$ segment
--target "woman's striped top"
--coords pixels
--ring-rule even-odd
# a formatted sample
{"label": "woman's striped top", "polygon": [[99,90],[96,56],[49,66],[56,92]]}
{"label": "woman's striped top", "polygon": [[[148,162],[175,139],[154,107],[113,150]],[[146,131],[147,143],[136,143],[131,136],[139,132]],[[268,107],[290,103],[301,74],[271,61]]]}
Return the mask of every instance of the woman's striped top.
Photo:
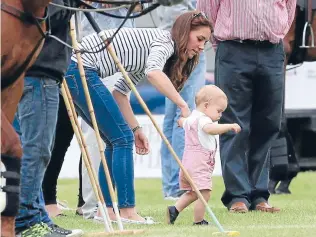
{"label": "woman's striped top", "polygon": [[[148,72],[155,70],[160,70],[162,71],[166,62],[174,53],[174,44],[170,33],[171,32],[153,28],[122,28],[115,37],[112,42],[112,45],[120,61],[135,85],[146,77]],[[104,78],[119,72],[119,70],[114,61],[106,49],[98,53],[85,53],[81,55],[85,67],[93,68],[99,72],[100,77]],[[81,44],[79,44],[79,49],[85,49],[89,51],[96,51],[102,48],[104,44],[97,34],[94,33],[83,38]],[[116,83],[114,88],[124,94],[129,93],[130,89],[124,78],[122,76]],[[105,30],[104,32],[107,38],[112,36],[116,29],[111,30]],[[77,62],[76,55],[74,54],[71,59]]]}

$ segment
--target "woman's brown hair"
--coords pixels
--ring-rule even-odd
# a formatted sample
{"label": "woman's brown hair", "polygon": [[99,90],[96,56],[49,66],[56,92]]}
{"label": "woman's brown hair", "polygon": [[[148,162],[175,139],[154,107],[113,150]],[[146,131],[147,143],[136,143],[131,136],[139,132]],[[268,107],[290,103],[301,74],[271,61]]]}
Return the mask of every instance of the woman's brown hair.
{"label": "woman's brown hair", "polygon": [[172,38],[175,44],[175,51],[173,56],[167,61],[166,66],[164,70],[170,79],[177,91],[180,91],[199,60],[199,55],[194,56],[192,59],[189,59],[186,53],[186,49],[189,37],[190,31],[196,30],[200,27],[208,27],[212,28],[210,21],[206,18],[205,14],[199,11],[190,11],[179,16],[176,20],[172,28],[171,33]]}

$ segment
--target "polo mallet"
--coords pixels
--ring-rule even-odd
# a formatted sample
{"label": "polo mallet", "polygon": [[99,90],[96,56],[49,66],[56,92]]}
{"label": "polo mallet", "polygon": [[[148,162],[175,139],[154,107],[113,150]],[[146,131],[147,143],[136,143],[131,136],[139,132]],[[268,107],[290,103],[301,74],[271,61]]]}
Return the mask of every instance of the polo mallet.
{"label": "polo mallet", "polygon": [[73,48],[76,50],[76,54],[78,67],[80,74],[81,79],[84,90],[85,96],[90,114],[91,119],[93,127],[97,139],[101,160],[101,161],[103,165],[106,178],[109,190],[110,195],[113,205],[113,207],[116,217],[119,228],[119,230],[123,230],[123,226],[119,212],[117,203],[113,186],[111,178],[109,172],[107,163],[105,159],[104,150],[104,145],[103,145],[95,115],[88,87],[86,80],[85,73],[81,56],[76,39],[76,34],[73,21],[70,22],[71,28],[71,36]]}
{"label": "polo mallet", "polygon": [[[215,235],[238,236],[241,234],[237,231],[225,231],[210,208],[200,192],[194,183],[189,174],[184,167],[181,162],[174,150],[154,119],[150,111],[138,92],[121,63],[120,62],[111,44],[109,44],[107,48],[109,53],[122,73],[125,79],[128,84],[146,113],[148,115],[156,129],[167,146],[172,155],[179,165],[184,174],[188,181],[195,191],[197,195],[202,202],[206,208],[212,219],[220,231],[212,234]],[[104,42],[106,44],[108,43],[105,35],[91,16],[91,15],[84,13],[92,26],[99,36]]]}
{"label": "polo mallet", "polygon": [[83,134],[78,121],[77,116],[74,116],[75,112],[75,109],[71,95],[67,85],[66,81],[64,80],[61,88],[63,96],[65,100],[66,107],[77,139],[81,150],[82,151],[83,159],[87,168],[88,172],[94,192],[98,200],[98,202],[106,229],[107,233],[103,232],[89,233],[88,236],[94,236],[99,237],[103,236],[120,235],[126,235],[143,233],[143,230],[126,230],[114,231],[108,214],[98,180],[94,170],[92,167],[90,158],[87,149]]}
{"label": "polo mallet", "polygon": [[61,88],[62,95],[64,99],[68,114],[75,134],[81,151],[84,163],[87,169],[91,184],[99,205],[103,219],[106,232],[112,232],[113,228],[106,208],[104,208],[104,201],[103,197],[97,177],[95,171],[92,167],[91,163],[91,159],[88,153],[86,143],[84,139],[80,125],[77,118],[74,105],[72,100],[71,95],[66,82],[64,78],[62,83]]}

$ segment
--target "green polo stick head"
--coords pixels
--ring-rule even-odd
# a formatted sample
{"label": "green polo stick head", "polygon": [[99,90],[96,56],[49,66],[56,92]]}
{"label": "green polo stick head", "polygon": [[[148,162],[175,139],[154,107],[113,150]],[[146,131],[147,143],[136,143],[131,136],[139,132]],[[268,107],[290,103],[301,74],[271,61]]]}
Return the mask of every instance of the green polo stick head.
{"label": "green polo stick head", "polygon": [[226,231],[222,232],[216,232],[212,233],[212,235],[217,236],[240,236],[240,232],[236,231]]}

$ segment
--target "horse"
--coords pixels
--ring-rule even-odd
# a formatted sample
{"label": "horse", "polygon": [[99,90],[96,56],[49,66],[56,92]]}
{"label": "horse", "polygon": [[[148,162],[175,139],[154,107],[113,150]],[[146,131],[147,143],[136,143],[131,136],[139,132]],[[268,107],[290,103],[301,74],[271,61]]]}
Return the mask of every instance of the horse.
{"label": "horse", "polygon": [[[285,55],[285,73],[287,65],[297,65],[306,62],[311,62],[316,61],[316,47],[310,47],[314,44],[316,46],[316,42],[312,42],[312,35],[308,28],[306,31],[306,42],[303,41],[304,28],[309,22],[311,27],[311,28],[315,37],[316,37],[316,0],[298,0],[294,19],[289,31],[283,40]],[[270,193],[283,194],[281,193],[290,194],[289,187],[292,180],[300,170],[294,144],[291,136],[289,132],[291,129],[290,125],[286,124],[286,119],[284,114],[281,129],[281,131],[278,138],[271,148],[270,154],[271,162],[269,189]],[[280,184],[276,190],[276,187],[280,181]],[[305,45],[309,47],[301,47]]]}
{"label": "horse", "polygon": [[[23,93],[24,77],[26,70],[33,64],[43,45],[47,29],[48,29],[47,21],[48,15],[47,6],[51,0],[2,0],[1,3],[1,155],[3,164],[5,165],[5,157],[21,159],[22,155],[22,150],[19,138],[12,126],[18,103]],[[15,225],[14,214],[6,215],[1,215],[1,230],[2,236],[16,236],[14,231]],[[16,204],[18,207],[18,199],[16,203],[6,205],[11,207],[11,211],[17,209]],[[19,167],[11,167],[12,171],[19,173]]]}

